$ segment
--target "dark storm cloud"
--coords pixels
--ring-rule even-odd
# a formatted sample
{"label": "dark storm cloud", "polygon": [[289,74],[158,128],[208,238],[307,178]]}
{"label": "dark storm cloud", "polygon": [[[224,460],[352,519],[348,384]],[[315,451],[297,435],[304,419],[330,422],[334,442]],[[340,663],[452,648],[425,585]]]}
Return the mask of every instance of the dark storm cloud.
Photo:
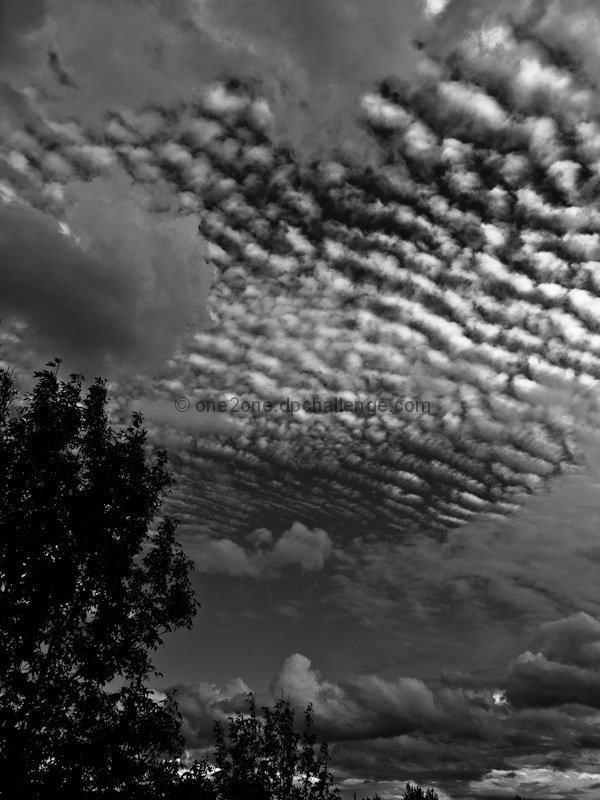
{"label": "dark storm cloud", "polygon": [[300,708],[312,702],[316,722],[324,736],[335,741],[372,738],[388,738],[418,731],[422,732],[445,731],[446,735],[474,739],[485,738],[487,728],[495,724],[488,714],[493,703],[490,691],[470,695],[460,690],[442,689],[435,691],[424,682],[415,678],[401,677],[396,680],[385,680],[375,675],[367,675],[349,679],[337,684],[324,680],[307,657],[297,653],[286,659],[280,671],[271,684],[271,692],[275,698],[281,692]]}
{"label": "dark storm cloud", "polygon": [[[271,698],[289,698],[298,713],[311,702],[318,736],[331,743],[334,771],[343,790],[361,789],[363,794],[377,790],[400,791],[408,779],[438,788],[442,797],[459,798],[495,797],[490,787],[503,775],[497,786],[513,787],[516,792],[537,782],[539,791],[563,787],[557,797],[578,797],[575,787],[585,779],[587,763],[581,748],[596,748],[600,734],[596,720],[576,706],[566,705],[562,708],[521,708],[508,703],[502,691],[488,687],[475,690],[448,689],[406,676],[389,681],[369,674],[336,682],[325,679],[306,657],[297,653],[287,658],[271,684]],[[222,687],[206,684],[176,687],[184,717],[188,747],[206,748],[211,721],[244,709],[247,685],[239,678]],[[261,695],[259,705],[273,701]],[[512,664],[507,674],[512,681]],[[511,775],[516,781],[506,782]]]}
{"label": "dark storm cloud", "polygon": [[[125,326],[114,311],[120,300],[130,304],[135,296],[135,287],[126,275],[109,274],[100,260],[83,252],[62,233],[54,220],[33,209],[26,209],[14,206],[2,206],[0,221],[4,232],[0,241],[0,250],[3,266],[1,304],[3,313],[16,311],[23,314],[31,320],[38,336],[53,338],[55,347],[60,349],[66,346],[70,351],[73,341],[78,339],[84,352],[96,353],[99,346],[114,347],[120,340],[126,348],[132,345]],[[72,335],[73,329],[77,332],[77,338]]]}
{"label": "dark storm cloud", "polygon": [[[270,685],[271,696],[278,699],[282,694],[299,710],[312,703],[316,727],[326,740],[348,741],[397,737],[412,732],[431,733],[444,731],[445,735],[474,740],[486,738],[486,730],[496,725],[490,714],[492,699],[490,691],[469,694],[456,690],[434,691],[422,681],[412,678],[400,678],[394,681],[383,680],[374,675],[353,678],[338,684],[324,680],[307,657],[297,653],[287,658]],[[221,689],[215,686],[178,686],[178,696],[183,704],[180,708],[186,717],[188,731],[198,739],[190,739],[190,744],[198,743],[206,734],[209,718],[225,717],[224,711],[242,707],[242,691],[249,691],[244,681],[238,678]],[[230,687],[237,687],[234,696]],[[225,700],[229,705],[223,709]]]}
{"label": "dark storm cloud", "polygon": [[[119,12],[116,4],[98,11],[97,25],[86,28],[76,4],[58,1],[45,4],[2,3],[3,42],[2,95],[8,112],[0,125],[11,188],[0,212],[2,258],[6,265],[0,302],[4,314],[25,320],[29,324],[30,343],[43,358],[57,354],[65,356],[70,367],[88,373],[126,364],[143,372],[161,367],[191,325],[198,326],[207,322],[206,298],[212,277],[194,219],[156,213],[159,187],[154,187],[152,199],[132,186],[122,172],[115,168],[88,184],[77,179],[110,164],[97,149],[83,147],[72,164],[72,146],[79,136],[47,152],[42,144],[34,157],[36,166],[18,153],[24,141],[32,139],[25,126],[47,139],[57,125],[52,114],[74,114],[79,123],[93,106],[102,114],[121,99],[137,106],[148,100],[152,80],[145,74],[143,82],[126,70],[126,32],[110,14]],[[52,45],[53,37],[66,37],[75,48],[84,47],[86,67],[81,77],[87,88],[80,91],[76,81],[57,79],[51,56],[63,75],[63,60]],[[110,64],[110,52],[118,63],[113,71],[104,71],[96,45],[103,47],[105,66]],[[74,103],[67,109],[61,107],[61,91]],[[79,39],[76,27],[82,23],[87,35]],[[37,97],[45,99],[40,106],[32,101],[38,87]],[[68,225],[60,231],[56,217]],[[114,35],[115,48],[106,45]],[[54,182],[51,195],[47,183]]]}
{"label": "dark storm cloud", "polygon": [[106,366],[107,360],[136,366],[143,371],[157,365],[170,355],[179,335],[184,334],[190,322],[202,322],[202,302],[211,278],[193,219],[189,218],[162,219],[153,216],[134,200],[133,190],[125,178],[110,180],[99,178],[89,183],[74,183],[67,189],[68,207],[65,217],[69,227],[61,229],[54,217],[17,202],[0,205],[0,251],[3,267],[0,308],[4,315],[15,314],[29,323],[32,338],[30,342],[45,358],[63,354],[72,368],[88,373]]}
{"label": "dark storm cloud", "polygon": [[596,708],[600,707],[600,674],[571,665],[554,662],[548,659],[541,653],[527,652],[518,657],[512,664],[507,690],[507,698],[516,707],[554,707],[566,704],[577,704],[591,706]]}
{"label": "dark storm cloud", "polygon": [[510,663],[506,697],[516,707],[554,707],[573,704],[600,708],[600,622],[586,613],[580,612],[569,617],[543,624],[533,639],[529,649]]}
{"label": "dark storm cloud", "polygon": [[600,669],[600,621],[586,613],[580,612],[568,617],[543,624],[531,642],[531,649],[542,652],[549,659],[567,664],[571,664],[584,668]]}
{"label": "dark storm cloud", "polygon": [[227,718],[238,712],[247,712],[247,700],[248,694],[251,690],[243,680],[238,678],[230,681],[221,686],[204,682],[200,682],[192,686],[183,686],[179,685],[170,687],[169,691],[175,691],[179,711],[183,717],[183,731],[189,747],[205,747],[213,743],[213,727],[216,720],[226,724]]}
{"label": "dark storm cloud", "polygon": [[43,0],[34,0],[24,3],[17,0],[1,0],[0,5],[0,68],[5,68],[16,62],[21,62],[27,56],[27,47],[26,36],[32,33],[42,25],[46,14],[47,2]]}

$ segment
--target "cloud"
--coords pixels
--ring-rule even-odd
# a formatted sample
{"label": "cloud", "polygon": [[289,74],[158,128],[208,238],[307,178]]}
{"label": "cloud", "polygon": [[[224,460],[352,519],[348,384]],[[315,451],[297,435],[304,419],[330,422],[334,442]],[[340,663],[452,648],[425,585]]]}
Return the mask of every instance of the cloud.
{"label": "cloud", "polygon": [[[11,274],[10,305],[43,340],[81,346],[100,357],[138,363],[157,347],[145,310],[162,309],[166,357],[207,294],[187,282],[185,267],[162,271],[154,284],[153,253],[176,254],[181,230],[160,230],[167,218],[189,226],[191,253],[196,213],[221,275],[210,296],[215,326],[195,336],[167,367],[200,398],[239,395],[251,400],[345,396],[421,397],[432,402],[431,414],[246,414],[238,417],[234,436],[211,435],[195,417],[182,415],[181,427],[196,440],[184,454],[183,488],[175,499],[189,528],[188,547],[206,573],[265,578],[297,566],[311,576],[331,569],[334,622],[347,611],[363,625],[354,638],[372,662],[422,663],[428,658],[480,669],[475,678],[441,688],[434,681],[373,675],[327,680],[299,653],[284,663],[279,675],[301,701],[311,697],[345,767],[390,778],[433,775],[462,797],[491,791],[522,763],[550,764],[559,758],[584,773],[572,752],[597,745],[593,709],[578,706],[586,697],[596,703],[597,475],[552,484],[580,458],[573,431],[597,421],[595,401],[600,365],[597,302],[597,140],[593,76],[597,31],[583,4],[452,3],[430,23],[440,35],[428,48],[432,56],[454,51],[450,71],[442,61],[409,89],[401,79],[414,75],[413,24],[398,33],[392,22],[417,8],[409,4],[381,4],[381,17],[352,3],[198,3],[193,25],[182,25],[184,6],[50,2],[10,27],[19,42],[2,71],[11,119],[1,125],[6,160],[0,190],[36,206],[3,219],[10,249],[28,252],[25,231],[36,231],[51,257],[57,250],[54,292],[31,267],[29,291]],[[355,99],[368,90],[362,113],[386,162],[375,170],[331,160],[310,170],[265,140],[265,134],[292,139],[301,154],[330,153],[354,129]],[[123,183],[106,174],[99,184],[82,182],[116,161],[138,180],[135,212]],[[233,70],[245,81],[265,75],[268,104],[247,90],[210,81]],[[179,420],[162,401],[146,400],[149,417],[166,429]],[[518,630],[550,621],[526,648],[514,647]],[[553,489],[516,515],[519,504],[549,482]],[[75,262],[82,267],[71,293],[59,289]],[[400,79],[378,88],[371,84],[393,67]],[[219,713],[242,692],[235,685],[219,703]],[[408,45],[387,54],[373,39]],[[494,704],[493,693],[505,688],[512,703]],[[81,305],[86,314],[75,326],[68,311]],[[91,197],[98,187],[103,211],[95,216]],[[58,234],[54,214],[67,224],[73,236]],[[554,620],[582,609],[589,615],[559,623]],[[104,125],[100,117],[113,105],[122,106]],[[132,114],[149,101],[166,107]],[[499,676],[498,664],[511,660],[508,674]],[[24,30],[39,54],[25,50]],[[45,301],[62,313],[59,326]]]}
{"label": "cloud", "polygon": [[280,671],[271,683],[270,690],[274,697],[278,696],[283,693],[284,698],[288,698],[292,704],[301,707],[312,704],[316,716],[321,720],[337,720],[340,725],[346,724],[352,726],[352,719],[357,720],[359,708],[352,705],[341,687],[322,680],[319,672],[311,667],[311,661],[300,653],[296,653],[286,658]]}
{"label": "cloud", "polygon": [[[560,112],[560,105],[567,104],[573,111],[590,102],[591,95],[574,90],[570,72],[580,71],[592,86],[600,73],[600,61],[595,45],[600,27],[596,4],[591,0],[552,0],[542,3],[535,0],[506,0],[502,3],[491,0],[451,0],[437,16],[428,33],[427,50],[438,57],[447,57],[450,53],[476,51],[481,71],[491,70],[497,75],[505,69],[510,58],[512,27],[528,32],[521,40],[528,58],[513,62],[510,68],[520,73],[516,93],[531,106],[542,104]],[[561,71],[551,64],[539,63],[547,61],[560,52],[564,67]],[[485,50],[490,54],[494,53],[496,64],[486,63]],[[561,94],[563,103],[553,103]],[[597,98],[591,102],[597,105]]]}
{"label": "cloud", "polygon": [[[579,190],[573,165],[596,158],[553,127],[565,168],[550,175],[535,141],[545,114],[508,108],[516,73],[508,68],[499,92],[488,74],[478,89],[461,74],[462,60],[454,77],[417,90],[371,92],[364,113],[378,132],[382,108],[397,127],[384,133],[397,161],[374,173],[333,161],[306,171],[266,141],[260,120],[265,104],[240,89],[214,84],[196,104],[134,114],[123,109],[94,134],[70,123],[20,133],[10,140],[12,164],[25,164],[29,179],[53,180],[52,197],[60,187],[58,176],[90,170],[93,159],[116,158],[142,183],[156,209],[169,200],[182,213],[197,212],[210,255],[221,273],[210,299],[215,326],[189,344],[191,351],[176,361],[185,383],[201,396],[222,397],[234,387],[252,400],[334,393],[419,396],[431,402],[432,414],[411,417],[388,414],[369,419],[299,414],[292,420],[270,415],[241,417],[234,458],[228,441],[195,458],[199,469],[236,472],[245,508],[259,516],[260,503],[243,490],[259,478],[281,530],[299,518],[332,532],[371,523],[367,492],[378,499],[378,522],[390,533],[404,531],[406,520],[421,530],[459,526],[482,510],[516,508],[506,497],[535,490],[575,459],[569,430],[589,413],[568,398],[594,393],[600,356],[593,294],[594,237],[583,230],[597,223],[594,210]],[[244,535],[261,521],[227,514],[227,522],[211,511],[207,523],[212,533]],[[484,142],[500,119],[519,156],[490,151]],[[214,510],[232,501],[208,479],[198,489]],[[295,479],[285,482],[293,503],[278,502],[277,474],[282,465]],[[507,64],[519,64],[522,44],[509,38]],[[327,506],[318,500],[326,482],[331,488]],[[570,262],[590,258],[575,276]],[[558,108],[572,92],[566,92],[552,101]],[[527,418],[529,435],[524,436],[520,419]],[[514,231],[506,219],[519,219]],[[441,171],[432,185],[432,169]]]}
{"label": "cloud", "polygon": [[0,7],[0,14],[2,21],[0,29],[0,68],[5,68],[9,65],[20,62],[27,56],[27,44],[26,37],[42,25],[45,17],[47,6],[46,0],[33,0],[25,4],[21,3],[16,0],[2,0]]}
{"label": "cloud", "polygon": [[[454,615],[461,609],[473,620],[502,613],[505,621],[516,615],[533,624],[553,619],[567,608],[570,613],[580,608],[597,615],[599,609],[595,591],[597,564],[595,538],[600,507],[597,502],[598,471],[590,466],[589,472],[568,476],[554,482],[551,490],[529,499],[521,510],[504,520],[475,518],[473,522],[447,534],[444,543],[424,534],[411,537],[410,542],[370,542],[358,539],[346,546],[338,561],[335,602],[367,619],[374,599],[394,598],[401,585],[405,607],[415,613],[424,606],[429,609],[429,620],[442,613],[451,594]],[[570,578],[574,574],[579,575],[576,583]]]}
{"label": "cloud", "polygon": [[338,684],[324,680],[318,670],[312,667],[311,661],[300,653],[288,657],[269,686],[272,694],[275,698],[281,694],[298,708],[312,703],[317,728],[322,736],[339,741],[384,737],[389,738],[413,731],[453,730],[455,734],[478,737],[486,724],[484,712],[469,700],[462,692],[455,690],[443,690],[436,695],[422,680],[403,676],[391,681],[375,675],[364,675],[348,678]]}
{"label": "cloud", "polygon": [[531,648],[514,659],[509,666],[507,698],[516,707],[555,707],[573,703],[600,708],[600,622],[586,613],[580,612],[568,617],[546,623],[539,628],[531,643]]}
{"label": "cloud", "polygon": [[516,708],[535,707],[555,707],[573,703],[600,708],[600,674],[571,665],[562,664],[549,660],[541,653],[534,653],[527,651],[512,662],[507,690],[507,698]]}
{"label": "cloud", "polygon": [[26,209],[2,204],[0,208],[1,223],[4,231],[0,245],[2,261],[5,266],[2,295],[0,302],[3,314],[16,312],[32,322],[39,342],[54,338],[54,350],[70,349],[81,342],[82,346],[81,354],[92,354],[98,348],[104,351],[120,345],[128,348],[133,344],[127,326],[115,312],[115,308],[125,297],[132,303],[136,290],[126,274],[122,277],[105,268],[101,260],[81,250],[61,233],[55,220],[34,209]]}
{"label": "cloud", "polygon": [[182,732],[186,739],[187,744],[192,747],[205,747],[213,742],[213,726],[216,721],[226,724],[227,718],[237,712],[247,712],[247,696],[251,689],[240,677],[227,682],[221,686],[215,684],[202,681],[190,686],[176,685],[169,688],[169,692],[175,690],[178,709],[183,718]]}
{"label": "cloud", "polygon": [[323,569],[325,562],[332,553],[332,543],[328,535],[324,530],[318,529],[311,530],[297,521],[289,530],[284,532],[276,542],[269,559],[274,568],[280,568],[290,565],[297,564],[304,570],[308,572],[319,571]]}
{"label": "cloud", "polygon": [[200,572],[219,573],[234,576],[248,575],[256,578],[260,573],[260,568],[242,546],[230,540],[225,539],[217,540],[213,539],[196,542],[191,550],[191,554],[194,559],[196,567]]}
{"label": "cloud", "polygon": [[[273,697],[285,696],[298,708],[312,703],[317,734],[330,742],[334,769],[339,784],[349,790],[393,782],[400,790],[408,779],[439,788],[441,797],[487,797],[486,790],[495,785],[507,787],[513,784],[500,781],[500,775],[509,776],[510,768],[519,770],[512,773],[517,791],[539,779],[539,787],[552,785],[551,775],[564,788],[585,785],[586,759],[580,749],[597,738],[595,717],[580,714],[574,709],[526,708],[495,701],[496,691],[481,685],[477,688],[444,688],[436,681],[426,682],[405,676],[392,680],[373,675],[351,676],[337,682],[327,681],[305,656],[297,653],[286,659],[270,686]],[[546,733],[542,742],[539,735],[540,728]],[[507,678],[512,681],[510,665]]]}
{"label": "cloud", "polygon": [[[577,789],[591,789],[591,775],[597,775],[597,719],[571,705],[560,708],[534,708],[494,702],[499,692],[482,684],[469,689],[444,687],[437,681],[428,682],[404,676],[389,680],[376,675],[353,675],[334,682],[325,678],[306,656],[296,652],[285,659],[270,685],[270,695],[259,693],[256,700],[259,708],[283,697],[295,707],[297,727],[302,726],[302,711],[311,703],[317,738],[329,742],[334,776],[344,791],[402,790],[407,780],[434,787],[443,798],[465,798],[502,797],[501,789],[548,791],[543,796],[578,797]],[[205,749],[212,720],[224,721],[228,714],[246,710],[244,693],[250,689],[240,678],[221,687],[204,683],[177,687],[179,707],[182,712],[188,746]],[[574,618],[557,624],[577,627],[582,621]],[[560,785],[562,793],[548,794]],[[511,680],[512,664],[506,674]]]}
{"label": "cloud", "polygon": [[187,550],[194,559],[198,570],[202,572],[219,573],[234,576],[249,576],[253,577],[281,575],[283,570],[292,566],[297,566],[305,573],[318,572],[323,569],[333,550],[331,539],[325,531],[317,528],[313,530],[309,529],[300,522],[294,522],[290,529],[283,532],[277,540],[267,529],[257,530],[248,537],[252,545],[245,547],[229,539],[213,539],[199,536],[189,543]]}
{"label": "cloud", "polygon": [[579,612],[570,616],[541,625],[531,643],[532,648],[540,650],[547,657],[552,660],[585,668],[600,668],[600,621],[585,612]]}
{"label": "cloud", "polygon": [[[193,407],[184,411],[178,410],[175,404],[177,398],[171,401],[161,400],[140,400],[132,404],[143,416],[145,421],[163,428],[168,428],[184,434],[198,434],[209,433],[234,435],[240,431],[240,424],[231,415],[214,413],[197,413]],[[182,446],[181,437],[170,440],[168,434],[161,432],[158,437],[158,441],[163,441],[166,447],[170,441],[174,447]],[[182,396],[184,400],[188,399]]]}
{"label": "cloud", "polygon": [[0,309],[4,315],[15,314],[29,324],[30,342],[43,358],[64,355],[69,367],[88,374],[115,364],[143,372],[161,365],[191,326],[207,323],[206,299],[212,278],[194,217],[167,217],[146,211],[142,197],[124,176],[71,183],[66,190],[66,228],[61,229],[54,217],[19,202],[0,204],[2,234],[0,249],[4,270]]}
{"label": "cloud", "polygon": [[493,769],[480,780],[471,782],[471,797],[492,800],[506,798],[508,793],[518,793],[521,797],[541,796],[550,800],[562,800],[566,797],[571,797],[577,800],[592,800],[597,796],[599,785],[597,765],[593,764],[590,769],[578,768],[561,770],[550,767],[528,767],[513,769]]}
{"label": "cloud", "polygon": [[[6,3],[9,23],[4,33],[11,84],[20,91],[33,84],[45,106],[64,116],[74,116],[89,123],[98,120],[112,106],[139,108],[146,103],[167,104],[176,100],[193,101],[217,79],[232,77],[256,82],[268,99],[275,122],[275,132],[297,148],[300,155],[344,145],[348,137],[365,145],[355,120],[361,95],[382,79],[398,74],[408,79],[417,72],[420,56],[414,42],[427,19],[422,1],[372,0],[367,9],[360,0],[308,0],[299,5],[291,0],[186,0],[140,4],[133,1],[98,4],[90,1],[50,0],[45,5],[37,1],[27,13],[17,11],[15,2]],[[60,82],[54,65],[60,64]],[[330,124],[334,108],[336,125]],[[47,63],[48,52],[55,60]]]}
{"label": "cloud", "polygon": [[202,31],[210,29],[237,54],[250,55],[249,71],[259,77],[266,89],[279,133],[298,147],[300,152],[329,150],[332,144],[343,145],[345,136],[359,140],[359,131],[354,121],[361,95],[374,87],[377,81],[395,75],[410,79],[416,72],[420,56],[413,43],[423,21],[423,5],[416,0],[400,3],[389,0],[374,0],[367,7],[358,0],[343,2],[336,0],[308,0],[301,4],[288,0],[228,0],[196,4],[194,17]]}

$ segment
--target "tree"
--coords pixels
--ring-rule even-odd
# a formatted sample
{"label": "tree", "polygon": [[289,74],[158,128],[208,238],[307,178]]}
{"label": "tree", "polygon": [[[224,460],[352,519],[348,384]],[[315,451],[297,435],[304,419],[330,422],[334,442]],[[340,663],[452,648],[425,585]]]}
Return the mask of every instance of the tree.
{"label": "tree", "polygon": [[174,539],[176,520],[156,516],[172,481],[163,452],[150,456],[140,414],[134,414],[130,427],[115,431],[108,418],[106,385],[99,378],[84,394],[81,376],[72,375],[68,382],[58,381],[58,359],[36,374],[37,383],[18,414],[13,376],[6,370],[0,371],[0,788],[7,778],[30,799],[47,795],[51,789],[63,796],[130,797],[163,797],[176,774],[174,758],[182,751],[181,721],[171,697],[157,703],[146,684],[153,673],[152,654],[162,642],[163,633],[191,625],[197,607],[189,580],[191,564]]}
{"label": "tree", "polygon": [[[438,794],[431,788],[425,790],[418,786],[413,786],[407,782],[405,790],[401,800],[439,800]],[[380,795],[376,794],[371,798],[365,798],[365,800],[384,800]]]}
{"label": "tree", "polygon": [[316,749],[316,736],[313,731],[312,708],[309,704],[305,711],[303,733],[297,732],[294,727],[295,713],[289,702],[282,699],[277,702],[273,709],[263,708],[264,719],[258,718],[254,696],[248,694],[249,714],[239,714],[229,718],[229,729],[227,735],[219,722],[215,723],[214,730],[215,739],[214,768],[206,761],[195,765],[189,780],[200,788],[200,794],[188,796],[204,800],[281,800],[338,800],[339,792],[328,769],[329,755],[326,743]]}
{"label": "tree", "polygon": [[408,783],[407,782],[405,791],[402,800],[439,800],[437,793],[433,789],[429,788],[425,790],[418,786],[413,786]]}

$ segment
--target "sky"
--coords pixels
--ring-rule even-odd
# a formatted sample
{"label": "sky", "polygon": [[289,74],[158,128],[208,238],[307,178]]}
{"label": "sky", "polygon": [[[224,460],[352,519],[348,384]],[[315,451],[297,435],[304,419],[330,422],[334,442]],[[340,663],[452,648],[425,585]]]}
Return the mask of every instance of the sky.
{"label": "sky", "polygon": [[212,723],[244,708],[250,690],[264,706],[285,694],[299,709],[312,702],[318,734],[329,742],[343,800],[378,793],[388,800],[400,797],[407,780],[435,788],[441,800],[511,800],[516,793],[534,800],[592,800],[600,787],[600,447],[597,400],[600,377],[600,56],[600,12],[592,1],[474,0],[107,0],[101,4],[83,0],[0,0],[0,357],[26,389],[33,371],[58,354],[65,370],[107,377],[115,421],[142,410],[153,445],[166,448],[177,483],[165,509],[180,518],[179,539],[196,565],[193,581],[201,607],[192,630],[169,635],[157,657],[162,691],[176,687],[189,751],[201,755],[210,747]]}

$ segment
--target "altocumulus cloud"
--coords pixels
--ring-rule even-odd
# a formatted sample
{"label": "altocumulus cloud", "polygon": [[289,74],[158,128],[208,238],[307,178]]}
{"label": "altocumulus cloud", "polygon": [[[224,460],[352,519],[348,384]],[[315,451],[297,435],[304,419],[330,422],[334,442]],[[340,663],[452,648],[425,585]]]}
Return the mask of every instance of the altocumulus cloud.
{"label": "altocumulus cloud", "polygon": [[[38,187],[42,211],[50,204],[62,220],[67,212],[59,196],[78,176],[110,172],[109,160],[136,179],[153,233],[159,221],[200,220],[208,256],[220,273],[209,298],[214,327],[195,337],[165,370],[201,397],[232,391],[260,399],[335,393],[426,396],[434,414],[400,418],[253,417],[242,420],[234,440],[196,441],[192,459],[206,473],[232,472],[230,483],[212,479],[198,486],[198,496],[175,499],[190,519],[199,507],[238,507],[226,518],[210,510],[205,526],[221,539],[257,528],[266,507],[283,528],[296,520],[334,532],[375,521],[389,532],[457,527],[483,511],[506,512],[577,458],[571,433],[582,410],[569,399],[595,392],[600,359],[594,299],[598,215],[589,199],[595,158],[592,95],[584,77],[555,66],[539,43],[513,36],[509,14],[499,35],[468,39],[459,46],[452,80],[442,61],[412,87],[390,85],[368,95],[363,123],[385,165],[371,173],[341,159],[303,170],[269,140],[269,105],[252,93],[199,82],[198,102],[133,114],[123,108],[92,130],[73,122],[10,127],[4,139],[11,170]],[[169,277],[172,337],[160,353],[170,350],[207,301],[203,287],[177,281],[188,273],[184,267]],[[225,47],[242,48],[233,6],[206,6],[206,16],[194,24]],[[39,90],[35,107],[60,116],[64,97],[81,97],[74,87]],[[332,3],[327,9],[345,19],[336,29],[349,35],[354,18],[359,38],[374,30],[355,8]],[[269,42],[286,22],[278,14],[248,21],[252,40]],[[51,5],[38,30],[58,37],[69,3]],[[61,64],[78,86],[86,83],[84,66],[55,40]],[[107,82],[105,107],[116,103],[129,78]],[[340,33],[341,56],[332,55],[331,75],[346,73],[348,50]],[[181,36],[180,18],[157,5],[151,11]],[[281,46],[292,64],[300,41],[280,31]],[[132,77],[133,94],[143,106],[149,83]],[[474,87],[470,78],[479,63],[487,65],[480,86]],[[311,31],[313,6],[305,7],[310,20],[296,25]],[[576,276],[568,266],[575,258],[582,264]],[[283,481],[289,502],[278,503]],[[563,118],[563,129],[546,116]],[[547,160],[555,152],[561,169]],[[179,58],[176,47],[163,56]],[[132,315],[147,307],[140,300]]]}
{"label": "altocumulus cloud", "polygon": [[[361,95],[373,82],[397,74],[414,74],[420,59],[414,40],[426,20],[424,4],[418,0],[397,3],[392,0],[373,0],[368,8],[357,0],[309,0],[299,5],[291,0],[183,0],[139,4],[134,1],[98,3],[48,0],[21,12],[12,1],[3,7],[4,70],[16,90],[35,85],[42,100],[63,115],[74,115],[85,121],[97,120],[108,106],[138,107],[147,101],[166,105],[176,99],[189,100],[215,78],[233,77],[257,80],[269,99],[278,130],[306,151],[311,145],[309,133],[329,150],[333,142],[343,143],[343,133],[360,136],[354,121],[354,107]],[[332,126],[325,105],[333,103],[338,113],[336,126]],[[55,70],[48,69],[47,53],[55,54]],[[57,62],[64,78],[56,81]]]}

